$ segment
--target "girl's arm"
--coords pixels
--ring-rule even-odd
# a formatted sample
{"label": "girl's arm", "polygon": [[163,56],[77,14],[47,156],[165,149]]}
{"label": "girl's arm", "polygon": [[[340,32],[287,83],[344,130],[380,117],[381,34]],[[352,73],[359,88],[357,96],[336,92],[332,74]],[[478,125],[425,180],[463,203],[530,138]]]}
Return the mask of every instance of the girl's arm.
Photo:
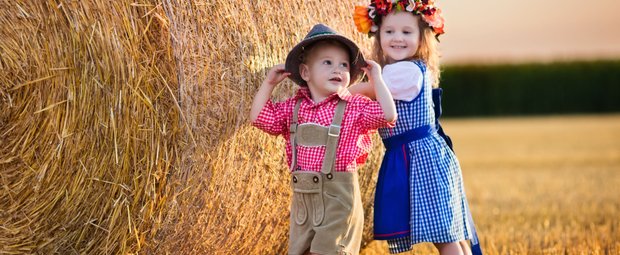
{"label": "girl's arm", "polygon": [[397,115],[393,98],[384,81],[381,74],[381,67],[375,61],[367,60],[368,66],[362,69],[365,71],[369,78],[369,82],[370,86],[374,87],[374,92],[376,96],[376,99],[379,103],[384,113],[385,120],[389,122],[395,122]]}
{"label": "girl's arm", "polygon": [[375,92],[373,87],[371,83],[367,82],[361,82],[357,84],[352,86],[348,89],[351,94],[357,94],[365,96],[373,100],[377,99],[376,98]]}
{"label": "girl's arm", "polygon": [[286,78],[291,74],[284,71],[284,64],[280,64],[271,68],[268,73],[267,76],[260,87],[253,100],[250,113],[250,121],[254,123],[257,119],[261,111],[269,99],[276,85]]}

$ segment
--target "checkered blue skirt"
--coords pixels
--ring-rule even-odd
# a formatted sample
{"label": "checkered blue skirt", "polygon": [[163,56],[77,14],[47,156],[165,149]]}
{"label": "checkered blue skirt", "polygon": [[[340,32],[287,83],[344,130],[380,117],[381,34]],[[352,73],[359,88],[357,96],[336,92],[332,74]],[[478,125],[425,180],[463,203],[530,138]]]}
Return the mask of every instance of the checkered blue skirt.
{"label": "checkered blue skirt", "polygon": [[[444,243],[472,239],[472,226],[468,220],[469,215],[459,162],[454,154],[443,138],[436,132],[432,132],[428,136],[407,143],[403,148],[408,158],[396,157],[387,160],[407,160],[409,192],[409,218],[410,236],[400,236],[387,243],[404,248],[422,242]],[[425,126],[435,127],[435,118],[433,106],[431,86],[425,82],[419,95],[411,102],[395,100],[398,118],[394,128],[380,128],[379,133],[384,140],[410,131]],[[386,176],[378,180],[377,187],[390,187],[385,182],[392,182],[391,178],[402,178],[402,176]],[[385,208],[375,208],[375,211],[389,212],[391,207],[389,199],[385,199],[377,204]],[[422,69],[426,79],[426,71],[424,66],[417,63]],[[376,194],[382,193],[378,189]]]}

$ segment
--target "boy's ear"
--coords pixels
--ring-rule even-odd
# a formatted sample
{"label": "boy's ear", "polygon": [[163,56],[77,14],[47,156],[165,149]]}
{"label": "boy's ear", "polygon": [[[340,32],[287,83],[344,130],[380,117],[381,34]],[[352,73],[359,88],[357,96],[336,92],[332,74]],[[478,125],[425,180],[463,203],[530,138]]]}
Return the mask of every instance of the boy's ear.
{"label": "boy's ear", "polygon": [[309,67],[305,64],[301,63],[303,64],[300,64],[299,69],[301,78],[305,81],[308,82],[310,78],[310,74]]}

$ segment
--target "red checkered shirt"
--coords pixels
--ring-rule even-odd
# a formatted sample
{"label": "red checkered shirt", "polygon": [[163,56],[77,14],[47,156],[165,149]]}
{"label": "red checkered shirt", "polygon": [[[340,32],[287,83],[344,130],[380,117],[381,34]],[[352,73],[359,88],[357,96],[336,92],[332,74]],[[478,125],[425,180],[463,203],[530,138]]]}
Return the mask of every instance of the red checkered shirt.
{"label": "red checkered shirt", "polygon": [[[343,118],[334,167],[334,171],[344,171],[351,172],[356,171],[357,166],[364,163],[372,145],[370,134],[379,127],[392,127],[394,123],[390,123],[385,120],[383,111],[378,102],[359,95],[351,95],[346,89],[342,92],[333,94],[323,101],[315,104],[311,99],[309,89],[300,87],[295,96],[285,101],[276,103],[268,101],[261,111],[256,121],[251,123],[256,127],[272,135],[282,135],[286,141],[286,148],[287,162],[291,165],[292,154],[289,129],[292,121],[293,111],[298,98],[303,98],[298,114],[298,124],[313,123],[327,126],[331,124],[337,103],[341,99],[347,101],[346,107]],[[325,146],[310,147],[297,145],[297,166],[299,171],[311,171],[320,172],[325,151]]]}

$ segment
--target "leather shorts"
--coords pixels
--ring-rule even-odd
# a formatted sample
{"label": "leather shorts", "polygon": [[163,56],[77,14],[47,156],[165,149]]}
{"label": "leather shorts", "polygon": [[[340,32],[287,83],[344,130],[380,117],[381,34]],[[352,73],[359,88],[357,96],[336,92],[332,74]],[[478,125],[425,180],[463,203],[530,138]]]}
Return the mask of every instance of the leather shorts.
{"label": "leather shorts", "polygon": [[293,197],[291,207],[289,241],[289,254],[303,254],[309,249],[312,253],[325,254],[358,254],[362,240],[363,222],[363,211],[357,173],[345,172],[336,172],[326,175],[319,172],[295,171],[292,175],[291,185],[293,189]]}

